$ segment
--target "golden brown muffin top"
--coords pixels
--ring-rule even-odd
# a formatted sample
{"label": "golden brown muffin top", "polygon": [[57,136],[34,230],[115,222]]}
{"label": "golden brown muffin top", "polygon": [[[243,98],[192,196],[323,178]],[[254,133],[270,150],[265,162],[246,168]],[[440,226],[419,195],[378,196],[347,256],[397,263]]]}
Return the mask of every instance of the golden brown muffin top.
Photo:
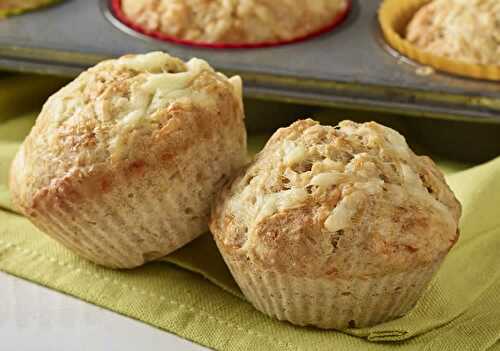
{"label": "golden brown muffin top", "polygon": [[222,193],[212,215],[211,228],[222,250],[237,259],[247,260],[250,269],[254,265],[267,269],[308,277],[344,277],[382,275],[388,272],[400,272],[443,257],[457,239],[457,225],[462,209],[441,174],[429,157],[415,155],[406,144],[404,137],[395,131],[373,122],[360,124],[349,121],[341,122],[337,127],[320,125],[311,119],[295,122],[289,127],[278,130],[255,159]]}
{"label": "golden brown muffin top", "polygon": [[[87,71],[49,98],[38,117],[35,125],[23,144],[12,167],[16,174],[11,174],[11,187],[16,202],[28,208],[49,188],[55,191],[59,188],[69,194],[83,180],[97,174],[113,172],[113,169],[124,168],[132,174],[143,171],[146,164],[150,167],[161,165],[175,164],[175,157],[197,140],[210,137],[216,129],[227,123],[229,118],[241,118],[243,111],[241,91],[241,81],[239,77],[228,78],[216,72],[204,60],[192,59],[185,63],[164,53],[154,52],[143,55],[129,55],[116,59],[102,62]],[[102,191],[106,191],[106,184],[102,184]]]}
{"label": "golden brown muffin top", "polygon": [[420,9],[408,25],[406,38],[412,43],[423,50],[439,56],[445,56],[460,61],[473,64],[481,64],[500,65],[500,1],[496,0],[434,0]]}
{"label": "golden brown muffin top", "polygon": [[347,8],[347,0],[313,0],[307,1],[285,0],[122,0],[122,9],[126,16],[133,22],[150,31],[158,31],[179,39],[211,43],[254,43],[292,40],[317,31],[329,25],[339,13]]}

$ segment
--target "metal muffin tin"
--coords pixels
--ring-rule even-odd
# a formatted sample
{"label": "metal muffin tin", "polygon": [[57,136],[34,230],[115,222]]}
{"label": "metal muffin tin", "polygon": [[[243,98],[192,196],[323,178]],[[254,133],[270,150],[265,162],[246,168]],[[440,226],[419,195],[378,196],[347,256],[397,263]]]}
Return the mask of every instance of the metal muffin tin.
{"label": "metal muffin tin", "polygon": [[0,67],[9,70],[38,72],[74,76],[87,67],[107,58],[129,53],[142,53],[154,50],[161,50],[182,58],[199,57],[205,59],[218,69],[228,74],[240,74],[244,79],[246,96],[263,99],[314,105],[389,111],[410,115],[479,122],[500,123],[500,83],[461,78],[439,73],[424,76],[417,74],[419,66],[399,55],[388,47],[381,36],[376,17],[379,1],[353,0],[352,10],[345,22],[331,32],[303,42],[275,47],[254,49],[209,49],[184,46],[158,41],[134,32],[116,19],[110,10],[108,0],[67,0],[57,5],[0,21]]}

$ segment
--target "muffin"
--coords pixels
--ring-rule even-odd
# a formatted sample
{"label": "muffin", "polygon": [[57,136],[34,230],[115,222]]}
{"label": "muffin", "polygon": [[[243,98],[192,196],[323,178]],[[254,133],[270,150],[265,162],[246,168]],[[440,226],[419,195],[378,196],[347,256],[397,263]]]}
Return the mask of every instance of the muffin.
{"label": "muffin", "polygon": [[17,0],[2,0],[0,3],[0,19],[7,16],[14,15],[22,13],[26,11],[33,10],[38,8],[47,6],[58,2],[62,0],[25,0],[21,1]]}
{"label": "muffin", "polygon": [[186,63],[165,53],[154,52],[143,55],[129,55],[100,63],[82,74],[48,99],[30,133],[22,145],[11,167],[10,186],[13,204],[41,230],[81,256],[101,265],[114,268],[131,268],[166,255],[187,243],[208,230],[209,208],[215,193],[229,176],[244,164],[246,156],[246,141],[240,77],[228,78],[216,72],[204,60],[192,59]]}
{"label": "muffin", "polygon": [[409,149],[404,138],[398,132],[373,122],[360,124],[345,120],[337,126],[323,126],[310,119],[297,122],[276,132],[251,164],[220,192],[212,212],[210,227],[220,252],[245,296],[257,309],[271,316],[294,324],[338,329],[369,326],[401,316],[413,307],[458,237],[457,225],[461,211],[460,205],[447,185],[442,175],[430,158],[416,155]]}
{"label": "muffin", "polygon": [[407,27],[406,37],[408,41],[423,51],[471,64],[500,65],[500,1],[496,0],[434,0],[419,9]]}
{"label": "muffin", "polygon": [[323,0],[307,1],[285,0],[245,0],[241,1],[213,0],[204,1],[198,0],[121,0],[121,11],[128,21],[139,27],[146,32],[157,32],[174,39],[198,43],[252,44],[265,43],[275,43],[291,41],[319,32],[332,25],[348,9],[348,0]]}

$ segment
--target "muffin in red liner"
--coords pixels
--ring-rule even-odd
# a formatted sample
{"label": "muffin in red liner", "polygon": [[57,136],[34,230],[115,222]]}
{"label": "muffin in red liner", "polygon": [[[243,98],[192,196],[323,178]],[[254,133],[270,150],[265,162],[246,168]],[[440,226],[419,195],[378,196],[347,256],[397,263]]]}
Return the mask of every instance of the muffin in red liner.
{"label": "muffin in red liner", "polygon": [[117,19],[130,28],[144,35],[160,40],[185,45],[212,48],[256,48],[282,45],[302,41],[330,31],[341,23],[347,16],[351,7],[351,0],[318,0],[307,2],[298,2],[290,0],[249,0],[236,2],[216,0],[202,2],[194,0],[110,0],[111,7]]}

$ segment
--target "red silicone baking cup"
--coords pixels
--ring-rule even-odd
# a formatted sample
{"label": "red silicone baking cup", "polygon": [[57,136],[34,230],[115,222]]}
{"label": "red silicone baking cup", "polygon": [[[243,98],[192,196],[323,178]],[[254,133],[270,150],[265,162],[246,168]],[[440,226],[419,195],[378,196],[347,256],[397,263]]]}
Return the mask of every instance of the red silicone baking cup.
{"label": "red silicone baking cup", "polygon": [[262,48],[295,43],[307,40],[328,32],[332,30],[344,21],[351,10],[352,4],[352,0],[347,0],[347,5],[345,9],[339,13],[330,24],[319,30],[309,34],[290,40],[269,42],[253,43],[214,43],[195,41],[185,40],[170,36],[158,31],[150,31],[145,29],[141,26],[133,22],[127,18],[122,9],[121,0],[110,0],[110,4],[115,17],[123,24],[137,32],[146,36],[159,40],[184,45],[198,47],[220,49]]}

